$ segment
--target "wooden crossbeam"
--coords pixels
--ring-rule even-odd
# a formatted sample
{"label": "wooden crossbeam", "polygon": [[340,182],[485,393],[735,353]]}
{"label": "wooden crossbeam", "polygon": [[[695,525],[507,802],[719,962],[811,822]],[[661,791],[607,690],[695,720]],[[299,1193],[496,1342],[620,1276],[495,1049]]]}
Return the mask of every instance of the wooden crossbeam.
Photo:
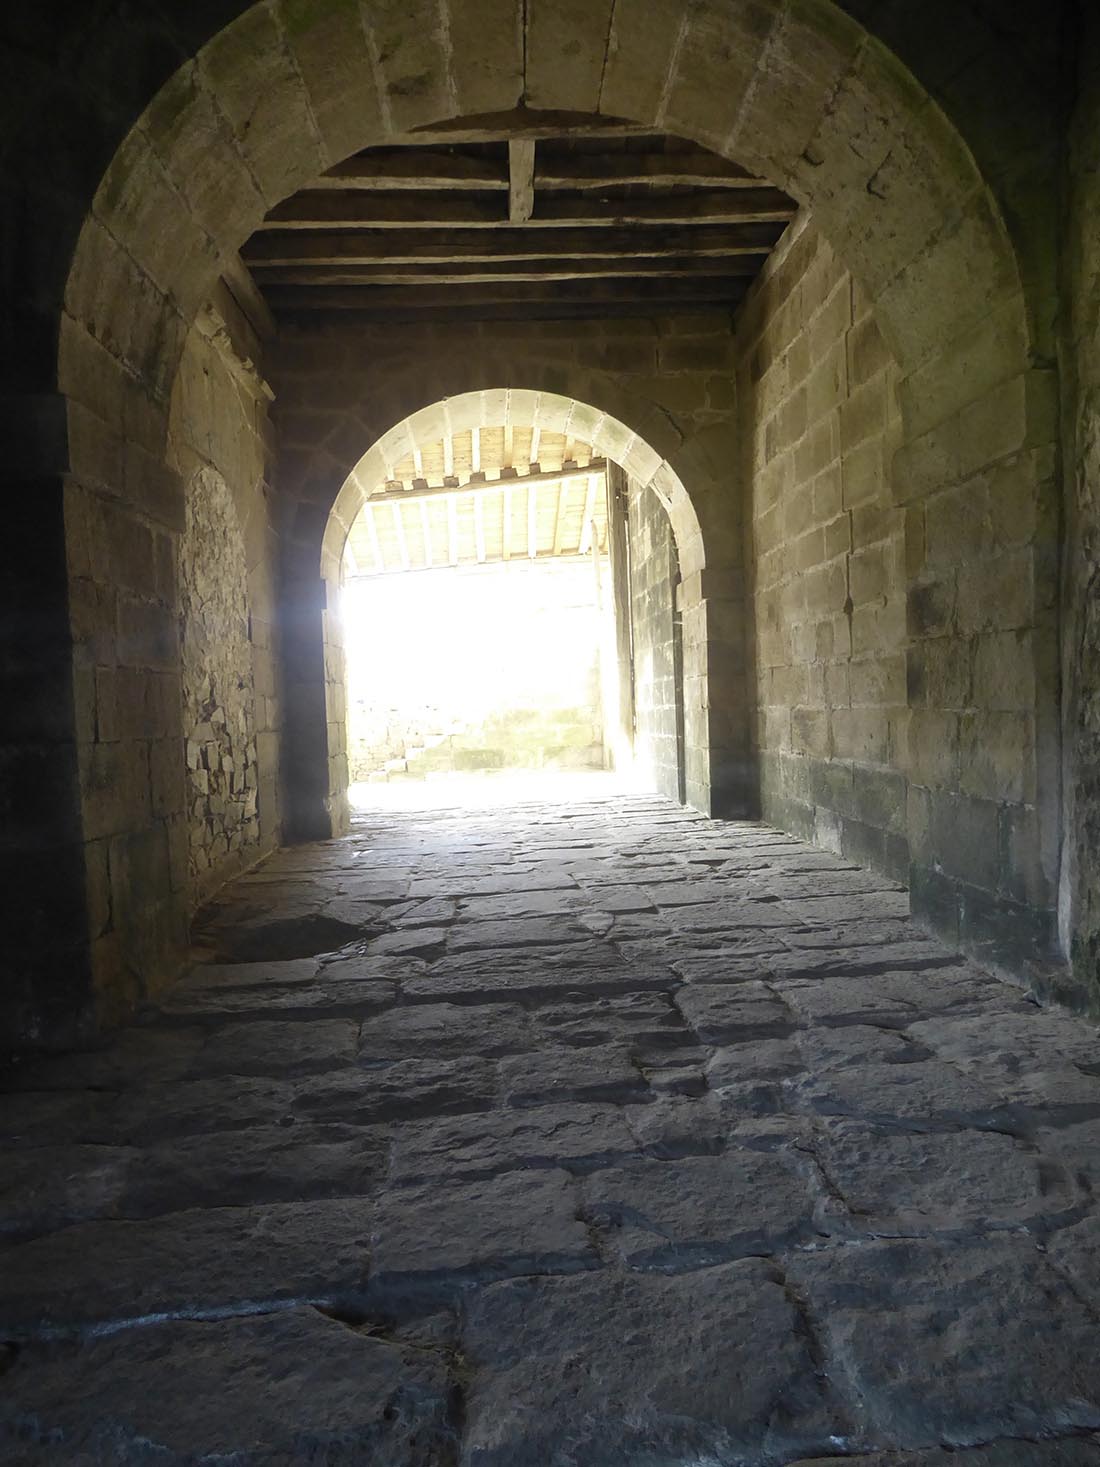
{"label": "wooden crossbeam", "polygon": [[349,286],[273,286],[268,294],[274,305],[287,309],[326,309],[382,312],[399,311],[412,318],[433,310],[459,312],[464,307],[500,306],[514,308],[567,305],[590,307],[649,301],[669,305],[697,303],[729,304],[740,299],[748,283],[739,277],[710,276],[701,278],[669,279],[649,289],[630,279],[577,281],[566,296],[551,282],[514,282],[468,286],[432,286],[410,291],[401,287]]}
{"label": "wooden crossbeam", "polygon": [[588,478],[582,522],[581,534],[578,549],[578,554],[583,555],[588,553],[592,545],[593,531],[593,518],[596,493],[600,480],[600,476],[593,474]]}
{"label": "wooden crossbeam", "polygon": [[564,534],[567,522],[567,513],[571,487],[571,480],[565,479],[560,485],[556,508],[553,547],[554,555],[561,555],[564,549]]}
{"label": "wooden crossbeam", "polygon": [[[700,189],[671,194],[639,193],[625,197],[549,195],[539,202],[537,223],[543,227],[586,226],[592,228],[612,228],[623,225],[770,222],[789,222],[796,209],[789,196],[767,185],[737,189]],[[445,192],[431,193],[314,190],[301,192],[271,209],[260,229],[374,228],[392,229],[455,227],[496,229],[505,221],[499,202]]]}
{"label": "wooden crossbeam", "polygon": [[480,427],[475,426],[471,431],[471,469],[473,474],[480,474],[481,470],[480,435]]}
{"label": "wooden crossbeam", "polygon": [[527,484],[554,484],[575,478],[589,478],[593,471],[600,475],[606,467],[606,459],[594,459],[583,468],[556,468],[531,474],[509,474],[485,480],[467,480],[462,484],[444,484],[433,489],[409,489],[397,490],[387,489],[371,495],[368,505],[406,505],[414,499],[456,499],[463,494],[484,494],[491,490],[504,490],[521,489]]}
{"label": "wooden crossbeam", "polygon": [[382,552],[372,506],[369,504],[365,506],[365,521],[376,571],[381,574],[386,569],[384,556]]}
{"label": "wooden crossbeam", "polygon": [[724,276],[753,279],[768,256],[764,250],[752,255],[687,257],[650,260],[623,259],[550,259],[503,263],[493,266],[458,262],[429,266],[384,267],[301,264],[291,267],[255,267],[263,286],[293,285],[312,286],[368,285],[372,286],[477,285],[596,279],[652,279]]}
{"label": "wooden crossbeam", "polygon": [[611,156],[591,154],[543,158],[535,169],[535,185],[537,189],[561,190],[566,189],[591,190],[627,186],[725,188],[757,188],[768,185],[766,181],[739,166],[704,150],[682,153],[631,153]]}
{"label": "wooden crossbeam", "polygon": [[518,138],[534,140],[582,137],[622,138],[652,135],[652,129],[620,119],[599,117],[589,114],[518,107],[509,112],[478,115],[428,125],[387,141],[390,146],[421,146],[434,140],[448,144],[493,142]]}
{"label": "wooden crossbeam", "polygon": [[400,504],[395,501],[391,501],[391,511],[402,568],[407,570],[411,564],[403,517]]}
{"label": "wooden crossbeam", "polygon": [[514,225],[524,225],[531,219],[534,209],[535,175],[535,152],[536,144],[534,140],[510,140],[508,145],[509,165],[509,222]]}
{"label": "wooden crossbeam", "polygon": [[532,429],[532,434],[529,455],[530,462],[537,465],[540,461],[539,453],[541,440],[541,428],[536,424]]}
{"label": "wooden crossbeam", "polygon": [[304,264],[359,265],[428,265],[461,261],[467,264],[491,262],[558,259],[630,259],[754,255],[771,250],[783,229],[779,222],[751,223],[681,227],[662,225],[622,230],[608,227],[567,229],[559,226],[542,228],[536,222],[524,228],[511,228],[503,222],[497,230],[473,229],[327,231],[314,235],[298,230],[265,230],[251,237],[241,253],[251,269]]}
{"label": "wooden crossbeam", "polygon": [[426,499],[421,499],[420,503],[421,525],[424,547],[424,556],[426,565],[430,567],[433,563],[433,550],[429,507]]}
{"label": "wooden crossbeam", "polygon": [[465,157],[458,154],[425,148],[380,148],[356,154],[331,168],[310,186],[320,189],[359,190],[473,190],[508,191],[510,178],[500,162],[490,159]]}

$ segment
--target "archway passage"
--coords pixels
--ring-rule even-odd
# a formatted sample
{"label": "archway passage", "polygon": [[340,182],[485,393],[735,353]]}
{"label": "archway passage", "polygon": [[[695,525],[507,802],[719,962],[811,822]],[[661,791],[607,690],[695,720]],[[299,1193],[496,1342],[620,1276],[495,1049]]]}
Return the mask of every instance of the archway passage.
{"label": "archway passage", "polygon": [[[725,799],[728,813],[749,814],[750,790],[733,791],[730,772],[747,767],[749,700],[736,653],[744,632],[737,601],[703,597],[704,571],[719,585],[692,497],[673,469],[639,434],[605,412],[558,394],[508,388],[461,394],[415,413],[387,433],[359,459],[336,499],[321,545],[326,611],[313,617],[313,659],[326,667],[323,722],[317,685],[314,727],[325,734],[323,767],[319,740],[297,746],[296,783],[325,792],[323,809],[311,817],[335,830],[346,828],[346,791],[349,778],[343,620],[337,610],[346,576],[366,557],[381,571],[393,560],[407,569],[414,555],[423,570],[435,555],[457,567],[465,559],[484,566],[491,548],[503,564],[516,555],[532,568],[570,553],[603,567],[607,645],[595,649],[601,715],[610,719],[622,764],[629,758],[649,787],[708,809]],[[720,486],[701,481],[694,490],[704,506]]]}
{"label": "archway passage", "polygon": [[[678,538],[685,597],[714,611],[698,639],[708,666],[684,665],[710,749],[738,750],[716,779],[714,760],[687,769],[687,798],[718,811],[759,790],[771,815],[831,843],[906,870],[922,912],[1009,965],[1049,951],[1059,846],[1057,729],[1053,661],[1052,377],[1036,252],[1001,212],[1020,175],[985,168],[986,140],[970,143],[952,88],[921,80],[841,6],[669,4],[623,5],[576,30],[572,64],[558,64],[548,12],[503,4],[485,49],[485,15],[457,4],[400,21],[366,7],[248,7],[215,36],[192,35],[186,61],[142,113],[78,212],[81,239],[50,294],[63,414],[42,405],[36,473],[67,469],[61,537],[72,612],[57,674],[74,690],[68,806],[51,826],[72,877],[71,983],[51,1011],[123,1010],[178,962],[188,909],[178,715],[150,713],[176,671],[174,584],[147,569],[168,561],[184,519],[180,476],[164,466],[170,394],[197,313],[228,286],[227,325],[242,361],[259,361],[277,391],[264,553],[278,570],[281,653],[264,689],[256,766],[275,761],[285,798],[272,804],[270,836],[338,829],[340,771],[317,776],[316,748],[331,746],[314,622],[325,614],[315,558],[334,500],[358,453],[425,403],[509,383],[591,404],[641,435],[683,484],[712,484],[695,502],[700,543]],[[374,318],[338,293],[416,291],[438,267],[438,225],[464,234],[454,265],[474,294],[447,325],[438,297],[374,295]],[[822,614],[789,620],[765,559],[779,551],[798,557]],[[755,753],[712,692],[718,660],[753,690]],[[499,227],[538,234],[538,262],[479,258],[470,236]],[[785,271],[743,292],[791,216],[792,199],[811,221]],[[644,232],[727,229],[725,239],[670,256],[634,248]],[[607,236],[580,257],[594,268],[559,292],[564,230]],[[59,967],[39,954],[18,976],[15,1023],[33,1029],[37,976]],[[844,624],[873,640],[858,678],[831,671]],[[272,317],[236,257],[243,245],[280,313],[277,344],[263,347]],[[111,721],[112,675],[133,685],[141,719]],[[971,540],[951,532],[953,510],[979,496],[987,507]],[[377,236],[422,232],[422,256],[379,254]],[[761,661],[761,613],[799,638]],[[820,300],[824,238],[847,283]],[[763,398],[731,389],[738,361],[750,385],[766,378],[780,356]],[[1018,659],[1010,708],[990,671]],[[46,440],[64,415],[64,457]],[[139,900],[129,875],[158,873]],[[112,552],[89,554],[106,523]],[[824,480],[837,469],[839,506]]]}

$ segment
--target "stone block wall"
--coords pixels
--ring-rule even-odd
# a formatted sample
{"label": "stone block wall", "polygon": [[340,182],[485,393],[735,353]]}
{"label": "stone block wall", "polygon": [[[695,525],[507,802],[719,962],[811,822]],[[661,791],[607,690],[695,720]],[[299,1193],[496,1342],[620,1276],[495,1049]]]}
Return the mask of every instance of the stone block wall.
{"label": "stone block wall", "polygon": [[636,766],[658,791],[674,799],[683,799],[683,682],[676,600],[680,580],[677,551],[668,516],[655,492],[631,480],[628,487],[627,520],[631,630],[634,682],[634,756]]}
{"label": "stone block wall", "polygon": [[269,359],[280,448],[278,486],[280,523],[286,525],[288,614],[287,679],[290,778],[287,819],[297,834],[319,836],[343,828],[342,789],[346,787],[347,749],[336,570],[327,585],[317,579],[331,513],[362,457],[385,435],[425,408],[481,392],[488,423],[517,395],[533,410],[544,397],[558,410],[564,399],[574,399],[572,434],[633,471],[662,479],[669,468],[691,497],[691,513],[671,516],[684,580],[685,744],[688,801],[714,813],[745,815],[752,803],[744,658],[745,637],[741,530],[736,492],[733,335],[729,313],[714,312],[645,319],[407,324],[360,324],[352,314],[284,322]]}
{"label": "stone block wall", "polygon": [[280,738],[276,630],[276,542],[270,516],[267,466],[272,449],[268,419],[269,393],[257,368],[261,346],[247,320],[224,291],[215,310],[204,312],[188,336],[172,398],[169,452],[185,487],[185,524],[177,545],[178,614],[189,901],[192,910],[223,882],[275,845],[280,833],[278,752]]}
{"label": "stone block wall", "polygon": [[[904,512],[893,504],[888,470],[899,439],[896,371],[867,300],[826,242],[804,220],[794,226],[751,291],[738,320],[738,390],[742,459],[752,505],[747,569],[755,613],[756,736],[764,817],[902,880],[908,879],[906,780],[908,714]],[[917,762],[937,757],[935,741],[917,731]]]}
{"label": "stone block wall", "polygon": [[1064,561],[1062,599],[1063,830],[1059,915],[1059,941],[1071,964],[1074,994],[1095,1013],[1100,1012],[1100,244],[1100,17],[1084,11],[1079,53],[1079,83],[1069,156],[1070,208],[1063,274],[1072,291],[1070,310],[1065,314],[1061,366],[1064,390],[1062,429],[1065,462]]}

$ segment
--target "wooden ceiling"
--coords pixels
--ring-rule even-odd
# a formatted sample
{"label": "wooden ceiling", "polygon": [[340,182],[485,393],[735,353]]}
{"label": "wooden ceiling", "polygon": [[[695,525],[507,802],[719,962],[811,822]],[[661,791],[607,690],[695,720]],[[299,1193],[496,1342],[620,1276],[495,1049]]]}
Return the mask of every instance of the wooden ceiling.
{"label": "wooden ceiling", "polygon": [[620,124],[549,114],[525,113],[421,133],[357,154],[272,210],[241,254],[275,315],[354,310],[379,321],[598,317],[735,307],[795,212],[796,204],[777,188],[690,142]]}
{"label": "wooden ceiling", "polygon": [[387,489],[369,498],[352,525],[345,548],[345,574],[350,578],[452,566],[604,554],[607,546],[606,464],[594,459],[585,467],[541,471],[536,463],[529,471],[465,484],[459,488]]}

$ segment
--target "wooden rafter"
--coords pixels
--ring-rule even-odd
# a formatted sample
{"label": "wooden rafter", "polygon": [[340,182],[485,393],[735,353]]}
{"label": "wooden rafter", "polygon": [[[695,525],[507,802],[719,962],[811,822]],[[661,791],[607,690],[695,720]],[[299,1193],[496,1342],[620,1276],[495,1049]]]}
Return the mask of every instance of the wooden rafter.
{"label": "wooden rafter", "polygon": [[627,229],[543,227],[539,221],[521,229],[502,224],[498,230],[472,229],[320,231],[313,235],[304,230],[269,230],[254,235],[241,253],[252,270],[305,264],[397,266],[497,263],[508,261],[628,260],[750,256],[764,258],[783,230],[776,222],[710,225],[689,228],[665,225]]}
{"label": "wooden rafter", "polygon": [[[613,228],[621,225],[728,224],[755,222],[789,222],[795,211],[790,198],[772,187],[738,189],[703,189],[678,193],[615,197],[552,194],[539,205],[538,222],[541,227]],[[355,228],[396,229],[451,227],[497,229],[504,222],[499,208],[493,202],[446,192],[440,194],[325,190],[302,191],[273,208],[260,228],[341,229]]]}
{"label": "wooden rafter", "polygon": [[426,499],[441,500],[472,494],[481,494],[501,489],[590,477],[594,471],[603,472],[605,461],[598,458],[584,467],[505,475],[495,479],[471,480],[457,484],[396,491],[386,489],[370,497],[369,504],[375,506],[387,503],[402,504]]}
{"label": "wooden rafter", "polygon": [[514,225],[525,225],[532,217],[534,210],[535,184],[535,152],[536,144],[534,140],[512,139],[508,145],[509,167],[509,222]]}

